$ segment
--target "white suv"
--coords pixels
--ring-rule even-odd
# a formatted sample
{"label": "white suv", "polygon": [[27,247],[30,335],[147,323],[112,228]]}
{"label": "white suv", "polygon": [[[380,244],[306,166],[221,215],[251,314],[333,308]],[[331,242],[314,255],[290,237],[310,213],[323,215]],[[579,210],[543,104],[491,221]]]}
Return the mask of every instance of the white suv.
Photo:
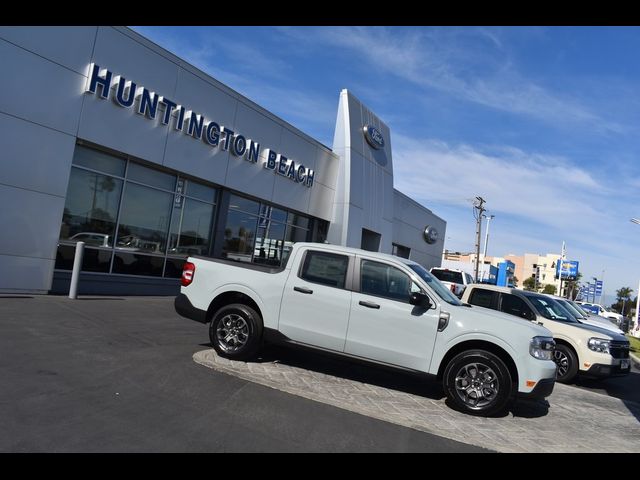
{"label": "white suv", "polygon": [[581,323],[561,305],[547,295],[511,288],[480,284],[469,285],[461,300],[472,305],[488,308],[510,314],[525,320],[537,322],[550,330],[556,343],[554,359],[558,367],[556,381],[568,384],[578,373],[599,377],[623,375],[630,373],[629,342],[625,336],[605,329]]}

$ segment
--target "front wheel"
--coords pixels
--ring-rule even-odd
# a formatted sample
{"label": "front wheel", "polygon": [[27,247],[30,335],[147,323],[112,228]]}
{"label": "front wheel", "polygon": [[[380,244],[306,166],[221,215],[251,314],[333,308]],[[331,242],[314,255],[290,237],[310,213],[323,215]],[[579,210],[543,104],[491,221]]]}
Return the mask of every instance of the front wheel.
{"label": "front wheel", "polygon": [[234,360],[246,360],[255,356],[260,349],[262,342],[262,320],[259,314],[249,306],[242,304],[232,304],[221,308],[215,313],[210,325],[209,332],[210,341],[213,347],[219,355]]}
{"label": "front wheel", "polygon": [[570,347],[562,344],[557,344],[553,353],[553,359],[557,366],[556,381],[560,383],[568,383],[572,381],[578,372],[578,361],[574,352]]}
{"label": "front wheel", "polygon": [[456,409],[471,415],[490,416],[503,412],[510,400],[513,386],[511,376],[507,367],[503,361],[493,353],[482,350],[469,350],[459,354],[450,361],[444,372],[443,385],[446,395]]}

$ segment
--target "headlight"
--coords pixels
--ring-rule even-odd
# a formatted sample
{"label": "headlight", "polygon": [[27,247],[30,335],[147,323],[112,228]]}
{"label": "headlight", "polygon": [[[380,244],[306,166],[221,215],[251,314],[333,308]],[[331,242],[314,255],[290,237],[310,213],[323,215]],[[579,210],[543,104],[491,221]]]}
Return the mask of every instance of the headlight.
{"label": "headlight", "polygon": [[555,348],[555,342],[552,337],[535,336],[530,342],[530,346],[529,349],[530,355],[537,359],[546,360],[552,360],[552,355]]}
{"label": "headlight", "polygon": [[588,348],[592,350],[597,352],[609,354],[610,352],[609,347],[610,349],[610,340],[593,337],[588,340]]}

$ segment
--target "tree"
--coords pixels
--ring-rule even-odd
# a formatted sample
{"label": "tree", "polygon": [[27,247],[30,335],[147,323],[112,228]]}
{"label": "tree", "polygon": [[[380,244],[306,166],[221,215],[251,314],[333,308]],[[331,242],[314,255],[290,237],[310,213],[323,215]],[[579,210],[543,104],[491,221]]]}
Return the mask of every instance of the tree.
{"label": "tree", "polygon": [[630,307],[629,306],[632,294],[634,290],[628,287],[622,287],[616,291],[616,295],[617,299],[616,303],[612,304],[611,308],[624,316],[626,311],[627,313]]}
{"label": "tree", "polygon": [[524,290],[531,291],[536,291],[536,282],[534,277],[529,277],[523,281],[523,286]]}
{"label": "tree", "polygon": [[566,290],[565,290],[568,294],[568,298],[574,300],[577,296],[579,288],[580,281],[582,277],[582,273],[578,272],[576,276],[575,280],[565,280]]}
{"label": "tree", "polygon": [[542,293],[546,294],[550,294],[554,295],[556,292],[557,288],[555,285],[547,284],[544,286],[544,290],[543,288]]}
{"label": "tree", "polygon": [[519,281],[517,277],[514,274],[513,279],[513,287],[517,287],[518,285],[518,281]]}

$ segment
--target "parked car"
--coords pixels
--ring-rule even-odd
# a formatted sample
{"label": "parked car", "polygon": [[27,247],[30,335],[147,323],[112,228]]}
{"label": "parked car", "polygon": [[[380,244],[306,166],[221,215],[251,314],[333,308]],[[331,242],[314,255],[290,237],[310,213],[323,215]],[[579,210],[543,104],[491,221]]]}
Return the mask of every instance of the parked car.
{"label": "parked car", "polygon": [[582,308],[590,313],[596,314],[606,318],[614,319],[619,326],[620,322],[624,319],[622,315],[611,310],[605,307],[600,304],[585,302],[577,301],[576,303]]}
{"label": "parked car", "polygon": [[557,381],[565,383],[571,382],[578,373],[598,377],[606,377],[629,374],[630,370],[629,351],[629,341],[625,336],[606,329],[582,323],[556,301],[547,295],[505,287],[489,285],[470,285],[465,292],[461,301],[474,305],[511,314],[518,318],[542,324],[552,332],[556,344],[554,359],[558,367]]}
{"label": "parked car", "polygon": [[419,264],[399,257],[357,249],[318,243],[295,243],[284,267],[272,268],[213,258],[189,257],[184,266],[181,291],[175,301],[175,309],[181,316],[209,324],[209,337],[213,347],[219,355],[236,360],[249,360],[257,355],[264,341],[315,349],[345,357],[429,375],[441,381],[451,405],[464,412],[479,415],[492,415],[505,409],[513,397],[545,398],[552,392],[555,380],[556,366],[552,359],[554,343],[549,330],[534,323],[526,323],[505,314],[465,306],[442,283]]}
{"label": "parked car", "polygon": [[607,329],[618,334],[624,334],[624,332],[610,319],[593,314],[588,313],[572,301],[562,297],[551,295],[546,295],[555,300],[567,310],[581,323]]}
{"label": "parked car", "polygon": [[469,274],[459,269],[451,269],[440,267],[432,267],[429,271],[459,298],[462,296],[467,285],[474,283],[473,277]]}
{"label": "parked car", "polygon": [[74,241],[78,242],[80,241],[85,242],[86,245],[94,246],[109,247],[110,245],[111,238],[109,235],[100,233],[92,232],[81,232],[69,237],[69,241]]}

